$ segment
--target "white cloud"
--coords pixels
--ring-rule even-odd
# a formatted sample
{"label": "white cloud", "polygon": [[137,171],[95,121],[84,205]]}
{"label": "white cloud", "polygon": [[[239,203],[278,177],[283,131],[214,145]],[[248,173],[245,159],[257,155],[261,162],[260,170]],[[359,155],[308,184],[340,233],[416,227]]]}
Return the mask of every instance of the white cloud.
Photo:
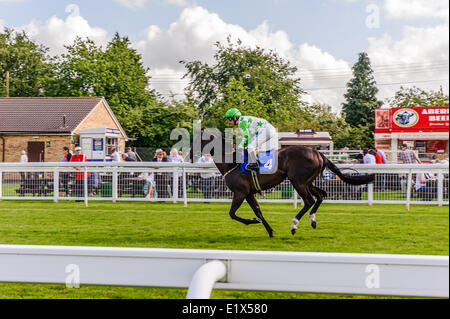
{"label": "white cloud", "polygon": [[120,5],[130,9],[141,8],[146,4],[148,0],[114,0],[116,3]]}
{"label": "white cloud", "polygon": [[[191,61],[198,60],[209,63],[213,63],[213,56],[216,49],[214,45],[217,41],[224,43],[229,34],[235,40],[239,39],[247,46],[253,47],[257,45],[266,49],[273,49],[282,57],[289,60],[292,64],[298,67],[301,75],[305,77],[304,86],[309,87],[323,87],[336,86],[345,87],[345,78],[328,80],[323,78],[315,79],[316,72],[310,72],[306,70],[323,69],[331,69],[350,72],[348,64],[344,61],[340,60],[312,45],[304,44],[296,48],[291,41],[287,33],[281,30],[273,31],[268,23],[264,22],[250,32],[240,26],[227,23],[216,14],[212,13],[201,7],[185,8],[178,19],[167,29],[162,29],[154,24],[146,29],[146,39],[139,42],[135,45],[143,56],[146,64],[150,67],[153,78],[153,87],[161,92],[167,92],[181,93],[186,82],[182,82],[180,78],[185,72],[184,66],[177,62],[181,60]],[[336,111],[343,99],[343,89],[342,92],[333,93],[320,91],[312,91],[309,99],[333,105]]]}
{"label": "white cloud", "polygon": [[449,4],[448,0],[431,0],[433,1],[425,0],[385,0],[384,8],[388,18],[393,19],[413,19],[434,18],[449,19]]}
{"label": "white cloud", "polygon": [[[390,68],[380,68],[380,71],[375,73],[378,83],[403,83],[417,81],[416,83],[405,84],[406,87],[414,85],[423,88],[432,89],[437,90],[442,84],[444,91],[448,92],[448,80],[440,81],[436,80],[448,79],[449,37],[449,28],[448,23],[431,27],[422,28],[410,26],[405,26],[400,40],[394,41],[390,35],[386,34],[380,38],[370,38],[368,52],[373,65],[390,65]],[[379,96],[383,99],[393,95],[395,91],[399,89],[400,85],[394,85],[392,86],[380,86],[380,92]]]}
{"label": "white cloud", "polygon": [[50,52],[53,54],[59,54],[64,52],[64,45],[71,45],[77,36],[83,38],[89,38],[98,44],[104,46],[108,43],[109,39],[107,31],[101,28],[91,26],[86,19],[79,15],[80,10],[79,10],[78,6],[71,4],[66,7],[66,12],[70,13],[64,20],[55,16],[53,16],[43,23],[37,20],[33,20],[28,24],[14,29],[23,30],[34,40],[50,48]]}
{"label": "white cloud", "polygon": [[189,6],[190,4],[188,0],[164,0],[163,3],[165,4],[178,6],[182,7]]}

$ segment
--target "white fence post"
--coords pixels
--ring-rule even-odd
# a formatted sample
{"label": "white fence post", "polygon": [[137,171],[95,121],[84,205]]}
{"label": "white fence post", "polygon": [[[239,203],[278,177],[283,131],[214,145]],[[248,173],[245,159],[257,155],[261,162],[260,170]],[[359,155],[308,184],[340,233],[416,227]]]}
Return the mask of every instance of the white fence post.
{"label": "white fence post", "polygon": [[178,200],[178,188],[179,190],[178,183],[179,181],[178,170],[179,169],[175,168],[173,170],[173,185],[172,189],[173,193],[173,203],[175,203],[176,204]]}
{"label": "white fence post", "polygon": [[0,169],[0,201],[2,198],[3,191],[2,193],[3,187],[3,173]]}
{"label": "white fence post", "polygon": [[54,198],[54,202],[57,203],[59,198],[59,170],[57,166],[53,172],[53,186]]}
{"label": "white fence post", "polygon": [[410,169],[407,176],[407,181],[406,198],[407,196],[406,203],[406,210],[409,211],[410,209],[411,196],[412,184],[412,169]]}
{"label": "white fence post", "polygon": [[187,182],[186,178],[187,178],[186,170],[187,169],[183,168],[183,191],[184,203],[184,207],[187,207]]}
{"label": "white fence post", "polygon": [[84,169],[84,179],[83,183],[84,191],[84,198],[85,206],[88,207],[88,181],[87,166],[85,166]]}
{"label": "white fence post", "polygon": [[438,188],[438,204],[439,206],[443,206],[443,194],[444,186],[443,179],[443,174],[442,172],[438,172],[437,178]]}
{"label": "white fence post", "polygon": [[297,209],[298,205],[298,195],[296,189],[295,191],[295,187],[293,190],[294,200],[294,209]]}
{"label": "white fence post", "polygon": [[112,202],[115,203],[117,202],[118,194],[118,171],[117,166],[115,166],[113,167],[112,178]]}
{"label": "white fence post", "polygon": [[374,205],[373,204],[374,196],[374,183],[371,183],[367,185],[368,204],[370,206]]}

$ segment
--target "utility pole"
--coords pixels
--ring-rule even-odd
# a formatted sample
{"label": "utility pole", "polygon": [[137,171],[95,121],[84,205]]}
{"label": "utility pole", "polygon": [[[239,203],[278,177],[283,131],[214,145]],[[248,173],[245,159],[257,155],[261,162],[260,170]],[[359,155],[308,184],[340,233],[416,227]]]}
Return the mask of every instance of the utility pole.
{"label": "utility pole", "polygon": [[9,71],[6,71],[6,97],[9,98]]}

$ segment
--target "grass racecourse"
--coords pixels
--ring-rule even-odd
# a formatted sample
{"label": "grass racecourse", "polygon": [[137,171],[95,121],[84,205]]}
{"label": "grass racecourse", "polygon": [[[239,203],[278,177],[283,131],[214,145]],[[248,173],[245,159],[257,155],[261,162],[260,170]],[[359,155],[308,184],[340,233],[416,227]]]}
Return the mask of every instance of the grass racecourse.
{"label": "grass racecourse", "polygon": [[[274,230],[275,237],[270,239],[262,225],[246,226],[231,220],[228,215],[229,203],[190,203],[186,209],[182,204],[130,202],[90,202],[88,207],[74,202],[0,201],[0,244],[141,247],[204,249],[258,250],[320,252],[373,253],[437,255],[449,255],[449,206],[413,206],[407,212],[404,205],[379,205],[323,204],[317,215],[318,226],[316,230],[311,228],[307,216],[302,219],[298,233],[293,237],[290,232],[291,219],[297,214],[292,204],[261,204],[262,211]],[[68,289],[63,285],[0,283],[0,299],[19,298],[71,298],[184,299],[188,289],[177,289],[122,287],[82,286],[78,289]],[[322,298],[374,298],[365,296],[355,296],[291,293],[214,290],[211,297],[215,299],[279,299]],[[245,203],[238,212],[239,216],[250,218],[255,216]]]}

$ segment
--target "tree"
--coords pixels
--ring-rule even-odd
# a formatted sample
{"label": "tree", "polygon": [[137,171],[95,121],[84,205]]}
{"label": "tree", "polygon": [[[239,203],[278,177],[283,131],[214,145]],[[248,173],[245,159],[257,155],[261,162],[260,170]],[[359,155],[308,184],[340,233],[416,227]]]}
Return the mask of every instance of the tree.
{"label": "tree", "polygon": [[300,97],[304,93],[300,86],[300,79],[295,76],[297,69],[284,60],[272,51],[266,51],[259,47],[253,49],[244,47],[239,40],[236,45],[232,44],[229,37],[226,45],[216,43],[217,50],[214,56],[215,64],[211,65],[197,61],[190,62],[180,61],[185,65],[187,72],[184,77],[191,79],[185,94],[199,111],[200,117],[206,124],[213,124],[217,122],[213,117],[223,118],[223,111],[227,106],[240,107],[253,115],[266,116],[275,126],[282,123],[297,115],[301,104]]}
{"label": "tree", "polygon": [[136,144],[141,146],[144,145],[152,148],[169,147],[176,143],[169,138],[173,129],[178,128],[185,128],[192,134],[193,121],[199,117],[196,109],[186,103],[172,101],[171,103],[163,103],[161,102],[150,104],[142,110],[140,121],[141,124],[138,136],[138,140]]}
{"label": "tree", "polygon": [[333,137],[333,141],[336,148],[342,148],[347,147],[351,149],[374,148],[374,138],[373,136],[374,132],[368,126],[364,126],[360,125],[356,127],[346,127],[340,132]]}
{"label": "tree", "polygon": [[6,83],[7,71],[9,74],[9,96],[14,97],[33,97],[45,95],[45,84],[51,76],[51,67],[47,54],[49,49],[30,40],[25,32],[15,32],[7,27],[4,32],[0,34],[0,96],[6,96],[7,90]]}
{"label": "tree", "polygon": [[77,38],[72,46],[67,46],[67,53],[55,60],[55,81],[48,90],[54,96],[104,96],[129,137],[135,138],[144,143],[142,136],[143,127],[142,116],[144,110],[153,105],[159,105],[154,92],[148,89],[150,78],[147,74],[149,69],[144,67],[141,56],[131,47],[131,43],[127,37],[121,37],[117,33],[104,50],[95,44],[92,40]]}
{"label": "tree", "polygon": [[368,55],[364,52],[359,54],[359,58],[357,62],[353,67],[353,77],[347,85],[348,90],[345,96],[346,101],[343,105],[343,115],[347,123],[352,127],[367,126],[373,131],[374,127],[374,115],[375,109],[379,108],[383,103],[377,100],[376,95],[378,91]]}
{"label": "tree", "polygon": [[449,95],[445,95],[441,86],[438,91],[428,90],[421,89],[414,86],[411,88],[405,88],[401,86],[399,91],[396,92],[394,98],[387,99],[386,103],[391,107],[436,107],[449,106]]}
{"label": "tree", "polygon": [[288,131],[294,131],[300,128],[308,129],[312,129],[316,131],[329,132],[333,138],[337,135],[341,133],[348,125],[343,118],[332,112],[332,107],[328,105],[324,104],[311,104],[305,106],[301,108],[301,112],[298,117],[294,121],[295,124],[288,128]]}

